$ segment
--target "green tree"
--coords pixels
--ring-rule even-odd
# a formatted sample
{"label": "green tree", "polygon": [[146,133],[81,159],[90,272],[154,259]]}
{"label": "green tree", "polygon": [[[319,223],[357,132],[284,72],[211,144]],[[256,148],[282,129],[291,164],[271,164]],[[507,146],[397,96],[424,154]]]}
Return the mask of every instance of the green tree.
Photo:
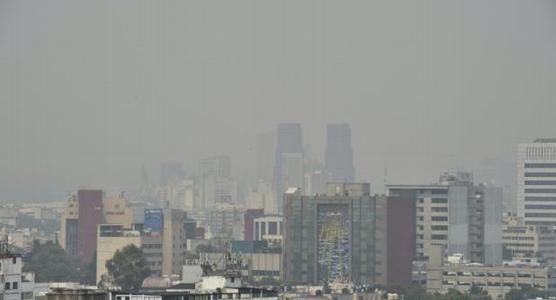
{"label": "green tree", "polygon": [[96,279],[96,268],[97,252],[95,251],[92,258],[90,263],[86,264],[83,265],[81,275],[81,283],[91,285],[95,285],[97,284]]}
{"label": "green tree", "polygon": [[37,240],[34,243],[33,249],[28,257],[24,262],[23,271],[26,272],[35,272],[35,280],[38,282],[48,282],[77,281],[81,278],[82,264],[78,258],[69,256],[60,246],[50,241],[44,244],[40,244]]}
{"label": "green tree", "polygon": [[150,275],[150,270],[142,250],[133,244],[132,244],[125,247],[121,250],[116,251],[114,257],[106,262],[106,266],[108,273],[113,279],[115,284],[126,291],[133,291],[139,289],[144,279]]}
{"label": "green tree", "polygon": [[507,300],[521,300],[526,299],[547,298],[556,296],[556,292],[552,292],[540,290],[535,288],[527,287],[526,288],[516,289],[511,290],[511,291],[506,294],[504,299]]}
{"label": "green tree", "polygon": [[[425,289],[418,285],[410,285],[408,286],[400,286],[392,287],[387,289],[387,293],[396,293],[399,295],[403,295],[405,300],[424,300],[429,299],[429,297],[426,293]],[[386,294],[385,293],[384,298],[386,298]]]}

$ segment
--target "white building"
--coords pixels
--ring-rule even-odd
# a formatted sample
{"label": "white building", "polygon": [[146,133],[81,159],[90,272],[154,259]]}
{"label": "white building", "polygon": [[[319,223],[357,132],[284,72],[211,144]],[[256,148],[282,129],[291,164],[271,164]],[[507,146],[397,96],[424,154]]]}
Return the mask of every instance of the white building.
{"label": "white building", "polygon": [[254,236],[254,240],[263,240],[268,242],[272,244],[282,244],[282,237],[283,217],[279,215],[266,215],[264,216],[255,218],[253,221],[254,230],[253,228]]}
{"label": "white building", "polygon": [[521,144],[518,147],[517,170],[518,177],[517,188],[517,199],[518,215],[525,218],[525,225],[556,225],[556,139],[537,139],[533,143]]}
{"label": "white building", "polygon": [[3,300],[22,300],[33,299],[34,295],[33,293],[34,285],[31,281],[23,282],[23,278],[28,278],[28,276],[22,276],[22,261],[20,256],[12,254],[2,249],[0,256],[0,294]]}

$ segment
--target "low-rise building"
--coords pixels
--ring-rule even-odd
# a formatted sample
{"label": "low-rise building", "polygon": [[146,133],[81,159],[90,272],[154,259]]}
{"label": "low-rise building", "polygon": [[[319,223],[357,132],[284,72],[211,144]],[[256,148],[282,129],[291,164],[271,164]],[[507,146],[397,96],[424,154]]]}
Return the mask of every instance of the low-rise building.
{"label": "low-rise building", "polygon": [[498,299],[502,298],[513,289],[528,288],[534,288],[542,290],[556,291],[556,268],[544,266],[537,264],[528,264],[520,262],[510,263],[504,263],[503,265],[493,266],[476,263],[466,263],[461,255],[454,259],[450,259],[446,262],[442,257],[442,245],[437,245],[437,249],[433,249],[434,255],[430,257],[426,267],[426,287],[428,293],[446,293],[451,289],[455,289],[461,292],[467,292],[473,287],[478,287],[485,291],[494,299]]}
{"label": "low-rise building", "polygon": [[523,218],[515,216],[509,216],[504,219],[503,236],[503,244],[506,250],[510,252],[513,258],[543,258],[549,263],[553,264],[556,260],[556,233],[550,226],[530,225],[526,225]]}
{"label": "low-rise building", "polygon": [[254,230],[253,228],[254,236],[254,240],[262,241],[266,241],[271,244],[282,245],[282,239],[283,217],[279,215],[267,215],[255,218],[253,222]]}

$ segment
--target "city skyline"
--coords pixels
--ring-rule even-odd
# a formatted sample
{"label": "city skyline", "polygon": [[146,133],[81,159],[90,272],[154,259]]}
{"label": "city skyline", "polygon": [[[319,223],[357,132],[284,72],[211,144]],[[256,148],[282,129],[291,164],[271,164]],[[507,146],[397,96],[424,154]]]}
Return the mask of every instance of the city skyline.
{"label": "city skyline", "polygon": [[154,178],[161,162],[180,161],[190,168],[205,156],[230,155],[237,177],[254,177],[255,138],[258,133],[272,131],[279,122],[299,122],[304,128],[304,144],[310,146],[308,156],[322,161],[326,135],[324,129],[330,122],[351,124],[355,166],[357,178],[376,184],[386,182],[419,182],[421,177],[431,178],[447,169],[480,170],[482,160],[491,160],[496,168],[515,160],[515,144],[556,135],[552,118],[556,56],[555,9],[551,0],[524,4],[518,1],[454,1],[396,4],[385,1],[356,2],[351,5],[316,1],[294,3],[235,1],[220,7],[210,3],[187,1],[156,5],[145,1],[75,3],[64,0],[42,2],[1,1],[0,8],[0,136],[5,147],[1,148],[0,200],[9,201],[56,199],[79,186],[126,188],[138,183],[143,163]]}

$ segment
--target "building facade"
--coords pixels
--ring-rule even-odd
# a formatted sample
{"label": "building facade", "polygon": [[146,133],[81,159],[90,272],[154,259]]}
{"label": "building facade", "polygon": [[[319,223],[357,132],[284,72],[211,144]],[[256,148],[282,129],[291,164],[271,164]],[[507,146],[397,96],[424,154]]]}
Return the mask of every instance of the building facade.
{"label": "building facade", "polygon": [[299,284],[319,284],[338,281],[360,283],[371,283],[375,281],[375,201],[370,195],[370,185],[365,183],[361,184],[351,183],[328,184],[328,191],[327,195],[303,196],[300,189],[292,188],[287,191],[284,196],[284,249],[289,249],[283,252],[283,282],[288,285]]}
{"label": "building facade", "polygon": [[78,256],[78,235],[79,207],[79,203],[76,195],[70,195],[67,200],[66,207],[62,216],[61,221],[59,240],[60,245],[69,255],[74,256]]}
{"label": "building facade", "polygon": [[441,176],[439,184],[427,185],[387,185],[388,195],[414,199],[416,206],[416,228],[415,259],[427,259],[430,255],[432,246],[441,244],[448,255],[459,253],[463,254],[468,261],[489,264],[500,264],[502,260],[502,192],[500,188],[473,184],[471,173],[446,173]]}
{"label": "building facade", "polygon": [[103,224],[99,226],[97,241],[96,279],[96,283],[100,282],[102,275],[107,274],[106,263],[107,261],[113,258],[114,254],[119,250],[124,250],[122,249],[129,245],[134,245],[141,249],[141,232],[127,229],[127,230],[121,225]]}
{"label": "building facade", "polygon": [[524,218],[526,225],[548,225],[552,226],[556,225],[556,139],[537,139],[533,143],[521,144],[518,147],[517,160],[517,199],[518,215]]}
{"label": "building facade", "polygon": [[522,217],[510,216],[504,219],[503,238],[504,247],[511,255],[513,259],[531,259],[544,258],[548,263],[553,264],[556,262],[556,233],[550,226],[532,225],[526,225]]}
{"label": "building facade", "polygon": [[263,241],[267,241],[269,244],[280,245],[282,244],[283,232],[283,217],[279,215],[264,215],[254,219],[253,224],[254,240]]}
{"label": "building facade", "polygon": [[77,194],[77,199],[79,203],[78,236],[78,256],[85,262],[91,262],[97,247],[96,242],[98,224],[99,225],[103,223],[103,198],[104,194],[102,190],[79,190]]}

